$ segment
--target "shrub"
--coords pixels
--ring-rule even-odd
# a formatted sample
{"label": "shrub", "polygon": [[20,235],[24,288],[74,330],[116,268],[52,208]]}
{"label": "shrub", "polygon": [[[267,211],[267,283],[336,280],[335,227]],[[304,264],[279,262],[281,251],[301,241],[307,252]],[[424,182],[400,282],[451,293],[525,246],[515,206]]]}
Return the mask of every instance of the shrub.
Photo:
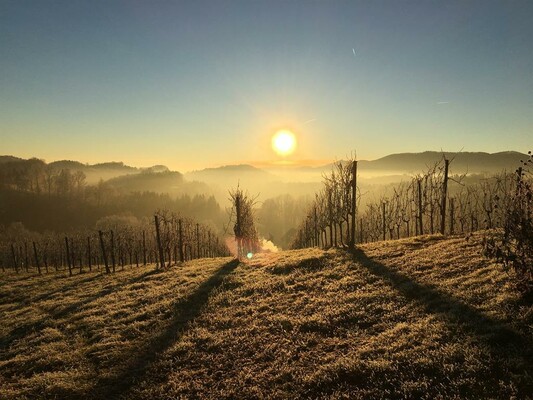
{"label": "shrub", "polygon": [[513,187],[509,204],[504,213],[504,219],[503,232],[498,234],[492,233],[486,236],[484,242],[484,250],[486,255],[499,261],[507,268],[514,270],[518,288],[528,295],[533,295],[533,170],[533,155],[530,150],[528,160],[523,161],[523,165],[516,170],[516,182]]}

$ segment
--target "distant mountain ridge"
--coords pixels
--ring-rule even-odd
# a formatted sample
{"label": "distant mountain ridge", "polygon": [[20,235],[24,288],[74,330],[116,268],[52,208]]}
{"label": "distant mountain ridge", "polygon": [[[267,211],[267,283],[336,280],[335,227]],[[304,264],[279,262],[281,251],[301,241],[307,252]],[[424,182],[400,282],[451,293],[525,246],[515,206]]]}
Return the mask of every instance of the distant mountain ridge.
{"label": "distant mountain ridge", "polygon": [[[56,170],[67,169],[74,171],[81,171],[85,173],[87,182],[93,184],[101,180],[109,180],[127,175],[138,174],[144,172],[165,172],[169,171],[168,167],[161,165],[155,165],[151,167],[141,168],[129,166],[121,162],[114,161],[94,164],[84,164],[81,162],[73,160],[58,160],[47,163],[48,166]],[[0,155],[0,164],[28,161],[25,159],[8,155]]]}
{"label": "distant mountain ridge", "polygon": [[195,180],[218,181],[222,175],[226,178],[246,179],[266,179],[271,180],[276,177],[263,169],[247,164],[239,164],[237,165],[227,165],[219,167],[208,168],[187,173],[186,174],[187,179]]}
{"label": "distant mountain ridge", "polygon": [[451,168],[454,172],[487,173],[499,172],[503,170],[511,171],[515,169],[519,166],[521,160],[527,158],[526,154],[513,151],[509,151],[493,153],[477,152],[445,152],[428,151],[420,153],[406,153],[392,154],[373,161],[360,161],[358,166],[362,169],[375,170],[382,170],[398,171],[410,173],[419,173],[427,167],[442,160],[444,156],[451,161]]}
{"label": "distant mountain ridge", "polygon": [[[153,187],[161,187],[163,182],[174,185],[183,183],[183,179],[205,183],[226,191],[228,187],[243,186],[259,192],[269,192],[273,185],[282,191],[282,183],[310,182],[318,182],[322,180],[322,174],[331,171],[333,163],[315,167],[261,168],[246,164],[227,165],[193,171],[184,174],[169,170],[165,165],[157,165],[147,168],[139,168],[126,165],[122,162],[106,162],[91,165],[71,160],[62,160],[49,163],[53,168],[62,169],[81,170],[86,174],[88,183],[93,184],[103,179],[119,187],[129,187],[139,190],[148,190]],[[452,161],[450,165],[450,173],[493,174],[504,170],[513,171],[520,165],[520,160],[528,158],[526,154],[514,151],[506,151],[494,153],[478,152],[449,152],[427,151],[419,153],[403,153],[391,154],[375,160],[358,160],[358,170],[361,178],[382,177],[389,177],[418,174],[426,170],[430,166],[442,160],[443,156]],[[26,160],[10,155],[2,155],[0,159],[0,164],[21,162]],[[162,175],[137,176],[143,173],[169,173]]]}
{"label": "distant mountain ridge", "polygon": [[0,164],[11,162],[25,161],[24,160],[24,159],[17,157],[9,155],[1,155],[0,158]]}
{"label": "distant mountain ridge", "polygon": [[[441,161],[444,156],[451,161],[449,170],[453,174],[494,174],[505,170],[509,172],[513,171],[520,165],[520,161],[527,158],[526,154],[513,151],[507,151],[494,153],[478,152],[448,152],[427,151],[419,153],[401,153],[393,154],[374,160],[358,160],[358,172],[362,179],[375,179],[375,183],[380,182],[398,181],[407,175],[414,175],[424,172],[431,166]],[[330,163],[321,166],[313,167],[306,166],[285,168],[277,166],[261,168],[246,164],[230,165],[193,171],[185,174],[186,179],[202,181],[210,184],[231,185],[235,186],[238,182],[245,187],[249,186],[253,188],[267,184],[275,184],[279,182],[317,182],[322,180],[322,175],[330,171],[335,163]]]}
{"label": "distant mountain ridge", "polygon": [[182,174],[178,172],[165,171],[159,172],[153,172],[149,170],[140,173],[123,175],[110,179],[106,182],[115,188],[130,191],[139,191],[137,192],[149,191],[164,192],[165,190],[170,191],[183,184],[184,180]]}
{"label": "distant mountain ridge", "polygon": [[[452,162],[450,164],[452,173],[496,173],[503,170],[514,171],[520,164],[520,160],[527,159],[527,154],[514,151],[506,151],[493,153],[479,152],[448,152],[427,151],[419,153],[398,153],[385,156],[375,160],[358,160],[358,171],[362,173],[367,172],[376,172],[396,174],[416,174],[422,172],[428,167],[442,160],[444,156]],[[322,173],[330,170],[335,163],[330,163],[316,167],[303,167],[294,169],[304,172]]]}

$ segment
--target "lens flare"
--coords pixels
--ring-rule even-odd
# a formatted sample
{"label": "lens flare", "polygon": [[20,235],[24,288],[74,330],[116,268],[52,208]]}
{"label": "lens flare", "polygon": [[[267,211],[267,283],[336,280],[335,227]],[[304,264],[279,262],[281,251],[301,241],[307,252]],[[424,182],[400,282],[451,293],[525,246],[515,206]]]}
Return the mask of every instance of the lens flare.
{"label": "lens flare", "polygon": [[285,156],[289,155],[295,151],[296,145],[296,139],[295,135],[291,132],[287,130],[281,130],[276,133],[272,138],[272,148],[278,155]]}
{"label": "lens flare", "polygon": [[247,252],[247,258],[250,259],[253,257],[253,253],[249,252],[248,254]]}

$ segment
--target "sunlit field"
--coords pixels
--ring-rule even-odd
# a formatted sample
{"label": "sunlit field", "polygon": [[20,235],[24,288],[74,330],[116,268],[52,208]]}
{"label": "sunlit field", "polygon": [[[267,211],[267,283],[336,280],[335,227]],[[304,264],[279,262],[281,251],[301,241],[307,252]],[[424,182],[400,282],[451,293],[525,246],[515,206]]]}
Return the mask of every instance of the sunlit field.
{"label": "sunlit field", "polygon": [[528,398],[533,392],[533,315],[512,286],[512,280],[500,267],[481,256],[480,234],[467,237],[428,236],[362,245],[353,255],[342,250],[306,249],[259,255],[241,264],[229,258],[199,259],[158,271],[153,266],[129,268],[111,275],[84,273],[69,277],[55,273],[48,275],[6,274],[1,282],[0,391],[2,399],[51,399],[300,398],[338,398],[369,399],[392,398]]}

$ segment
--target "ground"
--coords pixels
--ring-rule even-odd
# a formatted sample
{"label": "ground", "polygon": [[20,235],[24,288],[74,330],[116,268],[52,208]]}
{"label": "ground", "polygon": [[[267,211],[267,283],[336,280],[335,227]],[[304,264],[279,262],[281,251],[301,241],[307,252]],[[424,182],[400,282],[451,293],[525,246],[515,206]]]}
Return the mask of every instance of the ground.
{"label": "ground", "polygon": [[481,255],[480,235],[468,238],[431,236],[362,245],[353,255],[343,250],[308,249],[258,255],[243,263],[227,258],[196,260],[159,272],[152,266],[127,268],[110,275],[93,272],[69,277],[59,272],[43,276],[5,273],[0,278],[0,399],[66,399],[287,398],[294,399],[469,398],[473,399],[530,398],[533,391],[533,310],[512,286],[512,275]]}

